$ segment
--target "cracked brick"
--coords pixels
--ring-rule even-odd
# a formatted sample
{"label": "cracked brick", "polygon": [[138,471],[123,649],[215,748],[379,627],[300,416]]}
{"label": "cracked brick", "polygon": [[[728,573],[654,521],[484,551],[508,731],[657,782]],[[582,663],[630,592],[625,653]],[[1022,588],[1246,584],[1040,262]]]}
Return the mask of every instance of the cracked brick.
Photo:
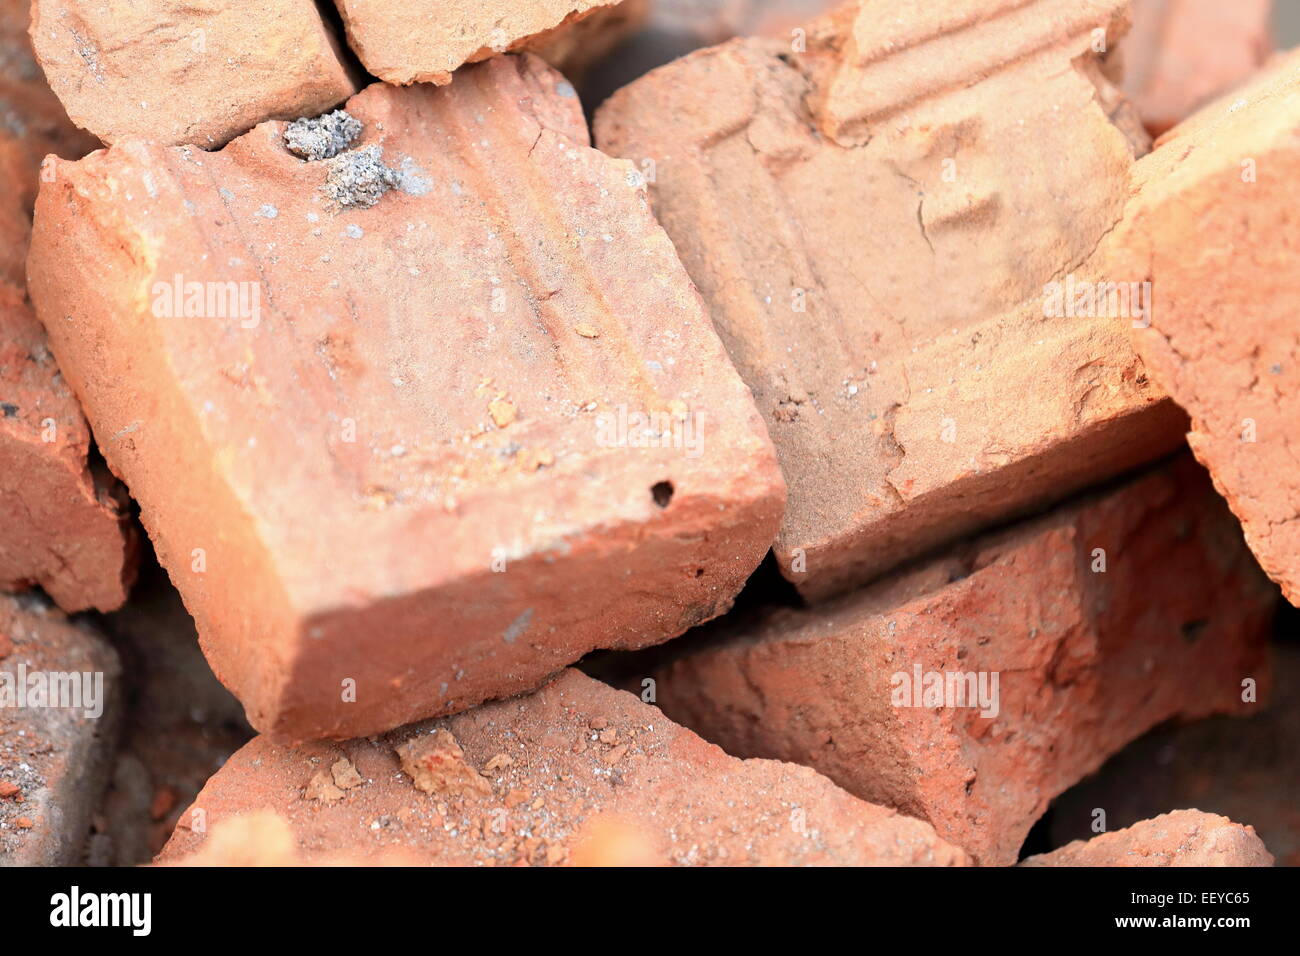
{"label": "cracked brick", "polygon": [[[565,81],[534,56],[502,56],[464,70],[449,88],[371,86],[346,106],[364,128],[353,149],[329,161],[302,162],[283,146],[284,123],[267,123],[214,154],[131,141],[69,165],[41,192],[30,268],[32,294],[62,368],[82,399],[104,455],[140,504],[142,521],[197,623],[205,654],[261,731],[292,740],[355,737],[529,689],[593,648],[653,645],[725,611],[768,547],[779,522],[785,487],[765,428],[630,167],[590,148],[578,101],[556,90]],[[336,206],[325,189],[333,163],[373,149],[398,182],[366,208]],[[186,316],[189,285],[244,294]]]}
{"label": "cracked brick", "polygon": [[[284,859],[317,863],[324,848],[358,862],[381,863],[400,853],[424,865],[552,865],[566,863],[621,865],[966,865],[967,855],[936,836],[930,825],[858,800],[808,768],[767,760],[739,760],[666,719],[657,708],[570,669],[529,696],[489,704],[453,718],[405,727],[377,739],[286,748],[259,737],[232,756],[205,787],[159,857],[170,864],[207,851],[209,838],[255,811],[269,811],[277,817],[256,827],[273,832]],[[460,755],[462,773],[478,773],[482,788],[425,793],[407,775],[397,753],[431,737],[448,740]],[[314,774],[333,763],[342,752],[364,782],[326,804],[304,796]],[[604,746],[589,726],[593,718],[602,718],[626,743]],[[224,837],[225,853],[238,859],[257,849],[230,847],[234,834]],[[624,752],[612,765],[605,757],[621,748]]]}
{"label": "cracked brick", "polygon": [[598,110],[595,135],[602,150],[634,161],[649,179],[655,210],[705,297],[718,331],[766,417],[790,489],[785,521],[775,546],[780,565],[806,596],[818,599],[843,591],[964,533],[1040,506],[1174,450],[1181,442],[1187,419],[1147,377],[1118,321],[1046,314],[1049,283],[1101,279],[1098,247],[1121,219],[1134,160],[1146,144],[1096,60],[1122,33],[1124,4],[1118,0],[1001,2],[991,14],[968,4],[915,4],[891,1],[841,7],[808,27],[807,52],[792,51],[789,39],[733,41],[677,60],[620,90]]}
{"label": "cracked brick", "polygon": [[1112,271],[1139,274],[1152,283],[1154,306],[1149,328],[1132,329],[1132,341],[1152,375],[1191,416],[1190,445],[1243,525],[1246,539],[1262,566],[1293,604],[1300,604],[1300,434],[1296,409],[1300,398],[1300,331],[1294,319],[1294,304],[1300,300],[1300,274],[1294,266],[1300,251],[1300,232],[1291,201],[1300,171],[1300,55],[1292,52],[1241,90],[1211,105],[1166,135],[1137,167],[1137,190],[1114,238]]}
{"label": "cracked brick", "polygon": [[[952,549],[857,592],[809,610],[776,610],[753,622],[728,623],[697,644],[683,643],[680,654],[653,674],[663,712],[739,756],[789,760],[815,767],[854,794],[932,823],[941,836],[965,849],[984,866],[1013,864],[1026,834],[1055,797],[1095,770],[1115,752],[1164,720],[1249,711],[1268,681],[1267,638],[1277,596],[1247,552],[1234,521],[1191,456],[1181,457],[1119,487]],[[951,674],[984,675],[987,707],[953,696],[905,698],[920,671],[922,688]]]}

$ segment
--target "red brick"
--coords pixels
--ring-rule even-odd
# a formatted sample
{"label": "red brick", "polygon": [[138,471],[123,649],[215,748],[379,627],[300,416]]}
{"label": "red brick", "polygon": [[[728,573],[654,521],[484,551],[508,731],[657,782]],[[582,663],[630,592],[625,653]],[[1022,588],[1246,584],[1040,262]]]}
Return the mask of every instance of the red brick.
{"label": "red brick", "polygon": [[1160,728],[1125,748],[1100,770],[1053,802],[1049,828],[1051,845],[1058,846],[1091,835],[1100,808],[1108,829],[1116,829],[1160,814],[1172,807],[1192,806],[1236,820],[1248,820],[1281,866],[1300,866],[1300,816],[1296,812],[1294,794],[1300,792],[1300,763],[1292,758],[1300,749],[1300,642],[1288,640],[1273,643],[1273,690],[1265,704],[1249,717],[1217,717],[1189,724]]}
{"label": "red brick", "polygon": [[[781,610],[685,652],[656,674],[658,699],[666,714],[737,755],[791,760],[814,767],[862,798],[931,822],[942,837],[962,847],[983,864],[1012,864],[1029,829],[1056,796],[1100,766],[1109,755],[1164,720],[1247,710],[1242,681],[1266,679],[1265,641],[1275,599],[1202,471],[1187,457],[1103,494],[954,549],[853,595],[811,610]],[[998,675],[997,716],[958,706],[904,707],[898,674],[912,675],[918,666],[923,674],[968,673]],[[1096,571],[1097,549],[1104,549],[1105,572]]]}
{"label": "red brick", "polygon": [[32,204],[37,194],[39,169],[46,154],[55,153],[66,158],[79,158],[100,144],[74,127],[49,88],[33,56],[27,31],[29,21],[27,0],[0,0],[0,145],[0,252],[0,280],[22,287]]}
{"label": "red brick", "polygon": [[[120,664],[110,644],[84,624],[73,624],[38,598],[21,598],[0,594],[0,631],[12,641],[15,650],[0,663],[0,779],[17,787],[20,793],[0,802],[0,865],[70,865],[80,863],[90,829],[91,815],[105,783],[121,707]],[[92,701],[82,697],[80,707],[37,706],[34,697],[19,697],[19,685],[26,684],[30,695],[38,682],[48,685],[51,673],[101,675],[103,696],[95,709],[86,707]]]}
{"label": "red brick", "polygon": [[1153,135],[1163,134],[1208,101],[1242,84],[1262,65],[1274,49],[1271,25],[1274,0],[1133,0],[1132,11],[1133,28],[1120,47],[1123,77],[1122,88]]}
{"label": "red brick", "polygon": [[1293,315],[1300,298],[1300,229],[1291,211],[1295,183],[1300,172],[1300,54],[1290,54],[1246,88],[1210,106],[1168,134],[1138,166],[1137,191],[1115,236],[1113,274],[1145,278],[1152,283],[1155,304],[1149,328],[1132,329],[1133,342],[1153,377],[1191,414],[1190,444],[1243,525],[1247,542],[1264,568],[1294,605],[1300,602],[1300,421],[1295,413],[1300,395],[1300,328]]}
{"label": "red brick", "polygon": [[540,0],[518,3],[511,0],[334,0],[344,20],[349,43],[370,73],[391,84],[427,83],[450,84],[453,70],[506,51],[533,50],[561,69],[573,63],[583,67],[608,50],[643,19],[647,4],[638,0]]}
{"label": "red brick", "polygon": [[196,4],[178,0],[83,2],[76,0],[33,0],[31,35],[42,68],[74,122],[111,144],[131,135],[169,144],[189,143],[213,149],[264,120],[320,113],[357,92],[331,31],[326,27],[313,0],[229,0],[216,4]]}
{"label": "red brick", "polygon": [[103,471],[92,472],[88,465],[90,430],[47,347],[45,334],[21,293],[0,280],[0,525],[0,589],[14,590],[38,584],[65,610],[112,610],[124,602],[135,572],[135,538],[127,523],[128,504],[121,488]]}
{"label": "red brick", "polygon": [[[656,708],[570,669],[530,696],[492,703],[452,718],[400,729],[381,738],[286,748],[259,737],[235,754],[209,782],[159,858],[167,863],[205,850],[206,834],[262,809],[286,819],[295,845],[281,847],[282,855],[345,854],[354,862],[383,862],[389,853],[404,851],[426,865],[483,865],[652,862],[681,865],[814,864],[893,865],[963,865],[966,855],[939,839],[929,825],[855,799],[808,768],[764,760],[740,761],[666,719]],[[397,755],[414,741],[450,735],[464,762],[447,791],[417,789]],[[322,802],[305,796],[312,777],[344,756],[364,781],[337,799]],[[622,743],[607,746],[589,726],[593,718],[603,718]],[[461,775],[479,774],[486,792],[459,787]]]}
{"label": "red brick", "polygon": [[110,610],[122,604],[134,572],[134,538],[125,521],[125,496],[106,474],[88,468],[89,428],[46,346],[45,334],[32,313],[24,291],[25,259],[41,161],[48,152],[76,158],[94,147],[94,142],[74,129],[42,78],[28,45],[26,8],[13,0],[0,2],[0,113],[0,265],[0,529],[0,590],[16,590],[39,584],[66,610]]}
{"label": "red brick", "polygon": [[[291,739],[364,735],[528,689],[595,647],[645,647],[723,612],[766,551],[778,524],[785,490],[772,448],[748,391],[729,365],[703,306],[627,166],[589,148],[579,103],[563,93],[563,79],[534,57],[504,57],[467,69],[450,88],[372,86],[347,106],[366,128],[354,149],[332,161],[302,162],[284,149],[282,124],[266,124],[215,154],[131,142],[67,165],[40,197],[30,270],[33,296],[65,373],[82,399],[106,457],[140,502],[142,519],[197,624],[206,655],[260,730]],[[258,320],[155,316],[151,290],[180,274],[186,282],[245,282],[261,296]],[[325,192],[340,170],[379,154],[399,183],[368,208],[335,209]],[[695,447],[635,447],[615,430],[621,408],[703,428]],[[356,702],[340,699],[347,680],[356,681]]]}
{"label": "red brick", "polygon": [[1038,506],[1168,452],[1179,445],[1186,420],[1147,378],[1119,323],[1106,318],[1044,317],[1049,282],[1099,279],[1096,248],[1121,217],[1135,155],[1146,143],[1091,54],[1097,29],[1113,43],[1123,26],[1121,0],[1046,0],[988,5],[997,15],[974,16],[971,4],[888,1],[841,8],[809,28],[806,53],[791,50],[790,39],[735,41],[679,59],[620,90],[597,111],[597,144],[651,173],[654,208],[707,301],[718,331],[766,417],[791,493],[775,552],[787,576],[810,598],[842,591],[959,535]]}
{"label": "red brick", "polygon": [[1251,827],[1234,823],[1226,817],[1194,810],[1179,810],[1139,823],[1129,828],[1074,842],[1052,852],[1028,857],[1021,865],[1031,867],[1083,866],[1090,867],[1271,867],[1275,861]]}

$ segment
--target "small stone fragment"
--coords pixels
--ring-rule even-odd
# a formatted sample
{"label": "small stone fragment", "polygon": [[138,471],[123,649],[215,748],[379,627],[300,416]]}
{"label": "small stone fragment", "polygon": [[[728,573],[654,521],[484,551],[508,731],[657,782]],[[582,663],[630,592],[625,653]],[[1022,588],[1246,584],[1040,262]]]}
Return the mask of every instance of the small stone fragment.
{"label": "small stone fragment", "polygon": [[330,775],[323,770],[319,770],[314,774],[306,786],[304,795],[308,799],[329,802],[341,799],[344,795],[343,791],[336,785]]}
{"label": "small stone fragment", "polygon": [[300,118],[291,123],[285,131],[284,140],[287,149],[302,158],[311,161],[333,158],[349,148],[362,131],[362,123],[341,108],[314,118]]}
{"label": "small stone fragment", "polygon": [[323,187],[324,192],[335,209],[363,209],[373,207],[382,196],[399,185],[400,173],[384,164],[382,148],[378,145],[372,144],[361,148],[345,152],[330,160],[328,166],[329,171]]}
{"label": "small stone fragment", "polygon": [[331,766],[331,772],[334,784],[342,790],[348,790],[361,785],[364,781],[352,763],[346,758],[341,758]]}
{"label": "small stone fragment", "polygon": [[450,732],[440,728],[431,734],[415,736],[396,748],[403,770],[412,780],[416,788],[430,794],[453,796],[476,794],[485,795],[491,793],[491,785],[466,762],[464,753]]}

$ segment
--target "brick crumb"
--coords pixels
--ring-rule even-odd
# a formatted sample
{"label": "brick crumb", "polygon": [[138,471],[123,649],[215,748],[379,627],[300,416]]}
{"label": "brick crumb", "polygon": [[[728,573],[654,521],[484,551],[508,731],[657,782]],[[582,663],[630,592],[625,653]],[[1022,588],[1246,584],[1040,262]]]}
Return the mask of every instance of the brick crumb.
{"label": "brick crumb", "polygon": [[339,109],[314,118],[301,118],[289,124],[284,134],[285,147],[291,152],[308,161],[331,159],[348,149],[361,133],[363,129],[362,123],[346,111]]}

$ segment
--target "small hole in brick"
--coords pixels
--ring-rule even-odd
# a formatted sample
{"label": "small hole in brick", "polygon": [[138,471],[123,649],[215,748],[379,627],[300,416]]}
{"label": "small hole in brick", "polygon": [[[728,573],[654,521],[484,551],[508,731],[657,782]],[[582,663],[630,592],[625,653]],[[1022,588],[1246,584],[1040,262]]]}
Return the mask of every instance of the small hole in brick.
{"label": "small hole in brick", "polygon": [[661,508],[666,508],[671,501],[674,493],[674,488],[671,482],[667,481],[659,481],[651,487],[651,494],[657,506]]}

